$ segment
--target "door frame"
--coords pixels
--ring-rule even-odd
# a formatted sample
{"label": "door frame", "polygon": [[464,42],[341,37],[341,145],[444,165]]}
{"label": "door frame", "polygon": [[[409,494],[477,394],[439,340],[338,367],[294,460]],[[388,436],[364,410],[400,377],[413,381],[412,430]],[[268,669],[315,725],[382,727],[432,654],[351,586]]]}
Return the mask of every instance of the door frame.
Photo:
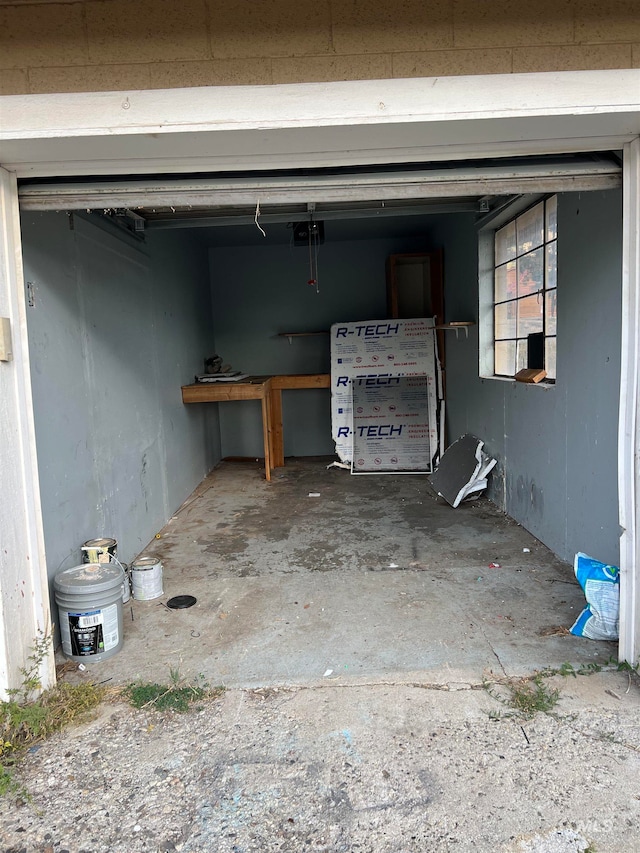
{"label": "door frame", "polygon": [[[27,642],[48,619],[48,586],[38,485],[18,213],[17,178],[163,174],[318,167],[465,160],[618,149],[624,151],[622,362],[620,388],[618,483],[621,532],[621,568],[620,659],[635,663],[640,652],[640,526],[638,522],[638,494],[640,490],[640,393],[638,371],[640,328],[640,70],[596,71],[249,87],[205,87],[198,89],[0,97],[0,155],[2,202],[0,210],[0,308],[7,304],[13,332],[15,388],[12,416],[19,428],[8,434],[1,459],[16,458],[21,471],[23,516],[16,522],[30,548],[26,580],[33,591],[28,604],[18,601],[18,612],[24,616],[19,649],[9,650],[6,631],[0,638],[0,693],[16,683],[16,662],[28,658]],[[10,583],[25,579],[18,555],[0,586],[0,618],[10,626],[16,605]],[[42,679],[45,687],[55,679],[52,659]],[[0,541],[6,538],[8,521],[0,514]]]}
{"label": "door frame", "polygon": [[[8,690],[22,687],[25,676],[23,670],[35,675],[45,690],[55,682],[55,665],[51,645],[52,631],[40,496],[28,345],[25,294],[23,283],[22,252],[16,175],[0,167],[0,315],[9,319],[11,342],[11,360],[0,362],[0,431],[2,438],[0,449],[0,628],[0,699],[9,699]],[[48,639],[49,653],[40,657],[37,648],[43,648]],[[29,664],[29,655],[35,656]]]}
{"label": "door frame", "polygon": [[640,137],[625,145],[623,165],[623,261],[622,290],[621,361],[618,448],[618,472],[620,537],[620,598],[619,659],[635,665],[640,656],[640,368],[639,364],[640,354]]}

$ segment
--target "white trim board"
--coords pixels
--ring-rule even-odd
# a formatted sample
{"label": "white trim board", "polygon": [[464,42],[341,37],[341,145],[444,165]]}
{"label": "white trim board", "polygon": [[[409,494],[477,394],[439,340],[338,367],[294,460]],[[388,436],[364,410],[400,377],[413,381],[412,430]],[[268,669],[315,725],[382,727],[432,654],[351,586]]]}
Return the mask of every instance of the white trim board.
{"label": "white trim board", "polygon": [[639,364],[640,354],[640,138],[625,147],[624,158],[623,208],[623,278],[620,407],[619,411],[618,468],[619,514],[621,532],[620,547],[620,597],[619,658],[635,664],[640,656],[640,368]]}
{"label": "white trim board", "polygon": [[545,115],[582,115],[637,112],[640,101],[640,69],[612,70],[356,81],[352,82],[206,87],[144,91],[4,96],[0,139],[13,138],[18,130],[20,138],[85,136],[89,133],[110,136],[116,133],[167,133],[205,130],[276,129],[287,127],[331,127],[355,124],[417,123],[470,118],[474,120]]}
{"label": "white trim board", "polygon": [[51,636],[48,585],[40,502],[30,376],[17,189],[15,177],[0,168],[0,221],[3,227],[0,236],[0,314],[9,318],[13,342],[13,360],[0,363],[0,432],[2,436],[0,451],[0,538],[3,546],[0,550],[0,699],[8,698],[7,690],[19,687],[23,681],[22,669],[29,668],[28,657],[40,635],[49,637],[49,653],[38,664],[38,675],[43,689],[55,684],[55,666]]}
{"label": "white trim board", "polygon": [[340,165],[421,162],[574,151],[619,149],[640,133],[640,69],[625,70],[476,76],[265,86],[207,87],[189,89],[50,95],[10,96],[0,97],[0,164],[20,177],[125,174],[272,169],[297,167],[316,168]]}

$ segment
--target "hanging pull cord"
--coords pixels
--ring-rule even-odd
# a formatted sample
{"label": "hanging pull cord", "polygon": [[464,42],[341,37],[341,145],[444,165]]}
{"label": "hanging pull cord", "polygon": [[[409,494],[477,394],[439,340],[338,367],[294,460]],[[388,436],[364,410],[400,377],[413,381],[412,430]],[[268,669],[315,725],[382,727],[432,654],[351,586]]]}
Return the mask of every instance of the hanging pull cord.
{"label": "hanging pull cord", "polygon": [[319,273],[318,268],[319,246],[319,232],[315,232],[314,249],[315,270],[316,288],[316,293],[319,294]]}
{"label": "hanging pull cord", "polygon": [[313,220],[309,224],[309,235],[308,239],[309,245],[309,259],[310,277],[308,281],[308,285],[315,286],[316,293],[319,293],[318,268],[319,240],[319,235],[317,231],[313,232]]}
{"label": "hanging pull cord", "polygon": [[256,209],[254,219],[255,224],[264,237],[266,237],[266,233],[259,223],[258,219],[260,215],[260,205],[259,200],[256,205]]}

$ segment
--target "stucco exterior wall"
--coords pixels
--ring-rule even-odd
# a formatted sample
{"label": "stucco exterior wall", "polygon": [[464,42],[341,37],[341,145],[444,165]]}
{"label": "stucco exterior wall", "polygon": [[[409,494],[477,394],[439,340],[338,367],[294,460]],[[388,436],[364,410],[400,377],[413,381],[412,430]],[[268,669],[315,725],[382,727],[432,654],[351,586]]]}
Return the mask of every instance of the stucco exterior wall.
{"label": "stucco exterior wall", "polygon": [[635,0],[471,0],[269,0],[35,0],[0,0],[0,94],[15,94],[167,88],[216,85],[265,84],[523,72],[608,69],[640,67],[640,4]]}

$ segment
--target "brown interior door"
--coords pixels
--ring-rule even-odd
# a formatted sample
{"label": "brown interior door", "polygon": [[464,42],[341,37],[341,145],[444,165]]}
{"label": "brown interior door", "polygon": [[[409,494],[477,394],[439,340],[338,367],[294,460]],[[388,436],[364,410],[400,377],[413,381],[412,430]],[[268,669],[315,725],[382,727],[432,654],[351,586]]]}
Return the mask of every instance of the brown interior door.
{"label": "brown interior door", "polygon": [[[436,317],[436,324],[444,324],[444,299],[442,249],[428,252],[389,255],[387,267],[387,280],[388,310],[390,318]],[[437,335],[439,356],[443,370],[445,366],[445,350],[444,331],[438,330]]]}

